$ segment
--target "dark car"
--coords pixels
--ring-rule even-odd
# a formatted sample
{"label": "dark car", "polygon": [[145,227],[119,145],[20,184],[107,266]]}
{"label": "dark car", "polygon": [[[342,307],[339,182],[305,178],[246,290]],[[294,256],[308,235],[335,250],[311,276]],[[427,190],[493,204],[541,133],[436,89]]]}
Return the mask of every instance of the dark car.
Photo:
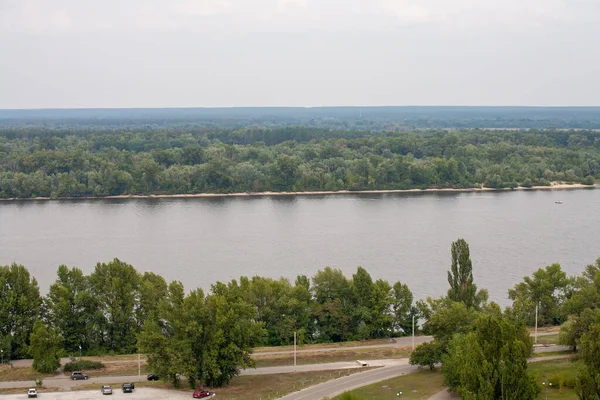
{"label": "dark car", "polygon": [[134,384],[130,383],[124,383],[122,386],[122,392],[125,393],[132,393],[135,387],[134,388]]}
{"label": "dark car", "polygon": [[158,381],[159,379],[159,377],[157,375],[153,374],[148,374],[147,376],[147,380],[150,381]]}
{"label": "dark car", "polygon": [[206,390],[202,389],[196,389],[193,394],[193,398],[204,398],[212,396],[216,393],[212,392],[210,392]]}
{"label": "dark car", "polygon": [[87,380],[89,376],[79,371],[74,371],[73,373],[72,371],[71,378],[73,380]]}

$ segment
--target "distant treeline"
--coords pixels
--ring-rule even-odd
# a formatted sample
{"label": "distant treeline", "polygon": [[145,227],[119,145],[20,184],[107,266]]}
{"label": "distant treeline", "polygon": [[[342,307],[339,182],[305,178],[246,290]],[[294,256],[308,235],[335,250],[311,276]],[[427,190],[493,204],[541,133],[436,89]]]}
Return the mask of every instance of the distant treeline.
{"label": "distant treeline", "polygon": [[536,129],[553,127],[560,129],[600,129],[600,107],[485,107],[451,106],[442,107],[428,106],[389,106],[383,107],[264,107],[202,108],[110,109],[54,109],[32,110],[0,110],[0,126],[93,127],[222,127],[235,128],[251,126],[270,128],[303,125],[322,129],[397,130],[444,128],[499,128]]}
{"label": "distant treeline", "polygon": [[600,175],[600,131],[533,130],[529,131],[485,130],[396,132],[357,130],[332,130],[300,126],[283,128],[240,128],[122,129],[80,128],[74,129],[0,128],[0,198],[104,196],[138,194],[180,194],[282,191],[406,189],[421,188],[464,188],[484,186],[494,188],[540,185],[548,185],[553,181],[593,184]]}

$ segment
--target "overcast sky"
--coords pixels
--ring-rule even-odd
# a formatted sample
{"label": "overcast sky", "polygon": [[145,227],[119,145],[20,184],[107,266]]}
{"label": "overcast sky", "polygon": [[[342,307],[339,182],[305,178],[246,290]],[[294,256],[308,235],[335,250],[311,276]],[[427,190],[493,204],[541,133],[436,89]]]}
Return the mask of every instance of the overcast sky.
{"label": "overcast sky", "polygon": [[0,0],[0,108],[148,107],[375,105],[600,105],[600,0]]}

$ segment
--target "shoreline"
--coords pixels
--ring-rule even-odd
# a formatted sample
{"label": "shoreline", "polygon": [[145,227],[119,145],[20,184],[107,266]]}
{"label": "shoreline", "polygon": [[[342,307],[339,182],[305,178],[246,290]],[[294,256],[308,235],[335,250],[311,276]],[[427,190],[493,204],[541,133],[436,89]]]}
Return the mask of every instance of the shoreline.
{"label": "shoreline", "polygon": [[5,202],[16,201],[40,201],[73,200],[100,200],[123,199],[150,199],[173,198],[206,198],[229,197],[259,197],[282,196],[303,196],[326,195],[373,194],[416,193],[458,193],[481,192],[499,192],[522,191],[553,190],[567,190],[596,189],[600,187],[600,184],[589,185],[577,184],[566,184],[558,182],[552,182],[551,186],[540,186],[509,188],[444,188],[410,189],[370,190],[349,191],[351,190],[329,191],[282,192],[252,192],[230,193],[208,193],[186,194],[166,194],[144,195],[124,195],[93,197],[94,196],[74,197],[60,197],[56,198],[46,197],[24,198],[4,198],[0,200]]}

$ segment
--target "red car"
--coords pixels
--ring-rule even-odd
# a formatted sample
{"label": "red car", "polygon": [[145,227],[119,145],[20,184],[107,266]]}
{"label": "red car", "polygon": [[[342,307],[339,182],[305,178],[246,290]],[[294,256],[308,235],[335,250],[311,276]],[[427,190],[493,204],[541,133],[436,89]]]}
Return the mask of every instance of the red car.
{"label": "red car", "polygon": [[196,389],[193,394],[193,398],[204,398],[209,397],[214,395],[215,393],[202,389]]}

